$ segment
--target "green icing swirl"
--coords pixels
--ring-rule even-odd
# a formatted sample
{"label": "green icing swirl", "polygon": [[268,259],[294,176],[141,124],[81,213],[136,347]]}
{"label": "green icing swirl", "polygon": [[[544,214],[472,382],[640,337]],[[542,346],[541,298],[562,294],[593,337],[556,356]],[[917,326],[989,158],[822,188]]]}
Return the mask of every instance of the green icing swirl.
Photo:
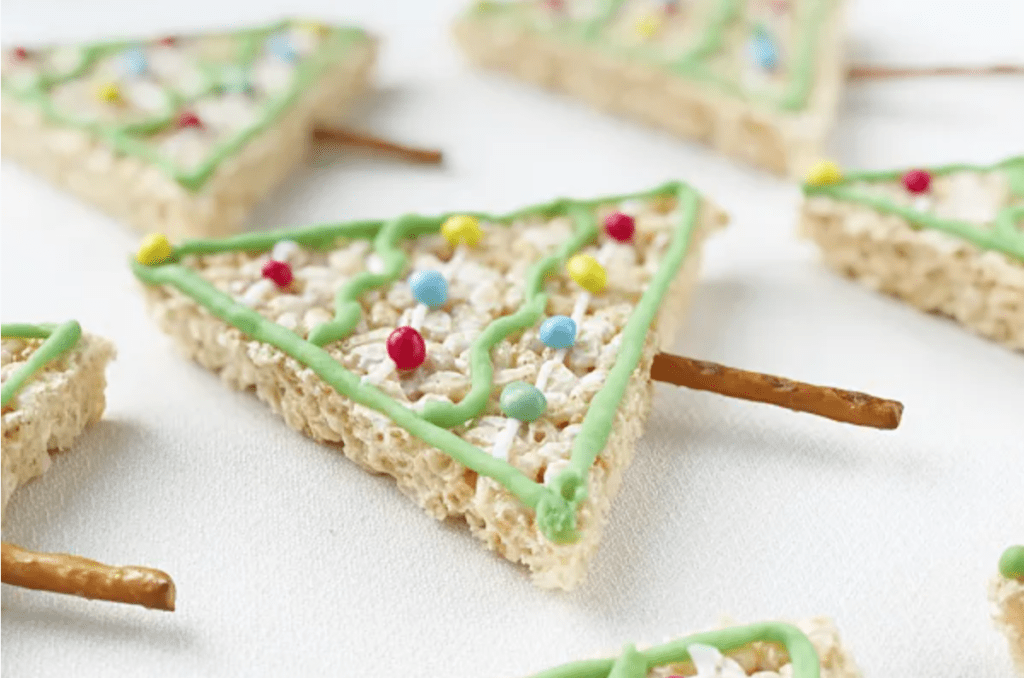
{"label": "green icing swirl", "polygon": [[46,365],[71,351],[79,342],[82,332],[79,323],[75,321],[69,321],[60,325],[4,324],[0,327],[0,338],[44,339],[43,343],[35,350],[22,367],[9,376],[0,391],[0,406],[6,408],[17,393],[36,373]]}
{"label": "green icing swirl", "polygon": [[1016,579],[1024,581],[1024,545],[1016,545],[1010,547],[1004,551],[999,561],[999,570],[1001,575],[1008,579]]}
{"label": "green icing swirl", "polygon": [[592,212],[584,207],[578,206],[570,210],[574,225],[574,235],[553,254],[541,260],[527,271],[523,306],[514,314],[498,318],[488,325],[472,344],[470,351],[471,390],[458,404],[439,402],[426,403],[423,412],[424,418],[436,424],[449,428],[462,424],[483,412],[490,398],[493,381],[493,367],[490,360],[490,350],[514,332],[523,330],[536,324],[546,308],[548,296],[543,290],[544,280],[564,264],[569,257],[598,235],[599,228]]}
{"label": "green icing swirl", "polygon": [[[974,245],[980,249],[1000,252],[1024,263],[1024,231],[1018,225],[1024,217],[1024,206],[1008,206],[999,211],[991,228],[954,220],[945,219],[915,210],[911,207],[896,204],[889,199],[865,194],[850,185],[855,182],[898,181],[907,170],[863,172],[846,175],[836,184],[817,186],[803,185],[804,196],[822,196],[863,205],[884,213],[896,215],[921,228],[939,231],[955,236]],[[955,164],[929,169],[930,174],[937,176],[958,172],[978,172],[1001,171],[1005,173],[1012,193],[1018,198],[1024,197],[1024,156],[1018,156],[987,166],[963,164]]]}
{"label": "green icing swirl", "polygon": [[746,92],[735,78],[726,77],[716,72],[711,65],[733,20],[740,16],[743,5],[742,0],[719,0],[700,33],[700,40],[680,58],[667,63],[662,55],[650,48],[618,45],[602,41],[602,32],[623,4],[623,0],[606,0],[603,7],[594,18],[582,23],[564,20],[552,27],[532,25],[523,13],[523,2],[502,3],[482,2],[471,7],[470,15],[514,22],[520,27],[561,40],[575,40],[598,46],[602,51],[620,58],[643,61],[654,67],[666,68],[679,75],[697,80],[744,100],[789,111],[799,111],[805,107],[811,91],[816,63],[815,50],[821,36],[817,30],[825,20],[827,11],[837,7],[837,0],[809,0],[798,7],[803,13],[798,30],[799,38],[791,64],[789,83],[780,96]]}
{"label": "green icing swirl", "polygon": [[165,88],[164,92],[168,97],[168,105],[156,115],[138,122],[115,124],[81,120],[66,115],[57,109],[48,95],[50,89],[85,74],[101,59],[115,55],[127,48],[137,46],[138,42],[122,41],[101,43],[85,47],[81,64],[69,73],[58,75],[44,75],[32,86],[27,88],[3,85],[3,93],[38,106],[43,114],[54,123],[81,129],[101,138],[122,154],[140,158],[158,167],[169,177],[190,191],[199,191],[225,160],[239,151],[253,138],[275,123],[304,90],[308,89],[326,68],[344,58],[355,46],[368,43],[371,39],[363,30],[352,27],[331,27],[323,42],[314,53],[295,63],[295,73],[291,86],[283,95],[268,101],[253,124],[224,140],[212,149],[206,159],[194,168],[186,169],[176,166],[155,148],[145,142],[144,138],[172,124],[176,111],[187,103],[219,91],[225,68],[232,66],[250,67],[267,38],[275,32],[289,27],[296,22],[283,21],[265,27],[240,31],[232,35],[240,41],[235,61],[230,64],[200,61],[196,65],[205,77],[205,85],[188,98]]}
{"label": "green icing swirl", "polygon": [[[318,339],[340,337],[358,322],[360,310],[351,306],[360,293],[394,279],[405,268],[406,256],[395,246],[399,239],[440,232],[441,225],[452,213],[431,217],[407,216],[392,221],[366,221],[323,225],[299,230],[242,234],[218,240],[189,240],[174,248],[170,259],[157,266],[145,266],[132,259],[130,263],[136,276],[146,284],[172,286],[252,339],[272,345],[310,369],[339,393],[390,418],[394,423],[471,470],[495,480],[535,512],[538,529],[552,542],[576,542],[578,505],[586,498],[586,486],[591,466],[605,444],[631,374],[637,368],[647,333],[662,301],[685,256],[697,216],[699,196],[688,186],[675,181],[645,192],[580,201],[561,199],[502,215],[463,213],[506,226],[520,217],[571,215],[575,226],[573,236],[552,255],[530,268],[525,305],[516,314],[492,322],[473,345],[473,388],[485,394],[482,406],[477,400],[418,413],[396,401],[343,367],[317,341],[308,341],[232,299],[181,263],[182,257],[227,252],[266,252],[281,240],[291,240],[311,249],[328,249],[344,239],[374,239],[376,252],[386,261],[382,274],[362,274],[340,290],[336,300],[338,315]],[[577,436],[569,466],[547,486],[534,481],[506,461],[500,460],[447,430],[448,425],[459,425],[486,406],[494,370],[487,359],[491,347],[504,337],[537,321],[547,301],[542,289],[545,276],[596,235],[597,223],[592,211],[601,204],[668,194],[677,197],[681,218],[660,265],[623,331],[622,346],[605,384],[593,400]]]}
{"label": "green icing swirl", "polygon": [[688,647],[695,644],[712,646],[725,653],[756,642],[766,642],[779,644],[785,647],[793,668],[793,678],[820,678],[820,661],[816,649],[804,633],[794,626],[779,622],[764,622],[755,624],[695,634],[638,652],[633,645],[627,645],[621,655],[617,658],[578,661],[543,671],[530,678],[644,678],[653,667],[690,661]]}

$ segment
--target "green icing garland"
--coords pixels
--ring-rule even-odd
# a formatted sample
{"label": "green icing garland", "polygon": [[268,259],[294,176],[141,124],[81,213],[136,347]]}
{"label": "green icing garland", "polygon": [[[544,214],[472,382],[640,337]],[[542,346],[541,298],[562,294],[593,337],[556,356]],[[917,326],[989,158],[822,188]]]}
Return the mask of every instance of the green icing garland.
{"label": "green icing garland", "polygon": [[[653,66],[665,67],[678,74],[702,81],[734,96],[764,104],[772,104],[783,110],[797,111],[805,108],[813,82],[815,48],[819,38],[817,29],[824,20],[827,10],[835,5],[835,0],[809,0],[799,6],[803,13],[798,27],[799,38],[792,63],[792,74],[786,91],[778,97],[745,92],[739,84],[716,73],[708,64],[721,44],[731,21],[739,15],[743,5],[742,0],[719,0],[702,32],[700,41],[677,61],[666,63],[662,57],[650,49],[628,47],[604,43],[599,45],[601,49],[622,58],[632,58],[648,62]],[[625,0],[606,0],[604,7],[595,18],[582,24],[565,21],[553,28],[531,26],[518,10],[517,3],[498,3],[485,1],[476,4],[471,11],[475,15],[509,18],[523,27],[561,39],[577,40],[594,44],[601,43],[601,31],[615,15]]]}
{"label": "green icing garland", "polygon": [[690,661],[688,646],[699,644],[712,646],[724,653],[757,642],[767,642],[781,644],[786,648],[793,668],[793,678],[820,678],[820,661],[816,649],[804,633],[794,626],[779,622],[764,622],[755,624],[695,634],[641,651],[628,644],[618,658],[578,661],[543,671],[530,678],[645,678],[652,668],[669,664]]}
{"label": "green icing garland", "polygon": [[[363,30],[352,27],[331,27],[325,41],[314,53],[295,63],[296,70],[290,90],[267,103],[254,123],[217,145],[205,160],[190,171],[176,166],[154,148],[141,141],[137,136],[152,134],[170,125],[177,110],[188,101],[180,94],[164,89],[169,98],[168,107],[152,119],[126,124],[105,124],[69,118],[56,110],[47,95],[48,89],[82,75],[100,59],[115,55],[140,43],[123,41],[97,44],[83,48],[82,63],[73,71],[58,77],[44,75],[27,89],[3,85],[3,93],[39,106],[44,115],[54,123],[86,130],[101,138],[122,154],[140,158],[158,167],[179,184],[191,191],[199,191],[221,164],[276,121],[328,66],[340,60],[355,45],[367,42],[370,38]],[[219,91],[226,69],[235,66],[248,67],[255,60],[260,48],[269,36],[292,25],[291,21],[283,21],[266,27],[241,31],[231,35],[239,40],[237,59],[233,64],[200,61],[196,66],[205,76],[205,86],[190,99],[197,99]]]}
{"label": "green icing garland", "polygon": [[[1004,207],[998,214],[991,228],[937,217],[906,206],[896,204],[887,199],[864,194],[848,184],[852,182],[898,181],[906,170],[892,171],[864,172],[846,175],[836,184],[815,186],[804,184],[803,189],[805,196],[822,196],[863,205],[884,213],[899,216],[917,227],[939,231],[955,236],[985,250],[997,251],[1024,262],[1024,231],[1017,226],[1024,218],[1024,205]],[[1007,178],[1011,192],[1015,197],[1024,199],[1024,156],[1017,156],[989,166],[954,164],[928,170],[934,177],[957,172],[978,172],[1003,171]]]}
{"label": "green icing garland", "polygon": [[1008,548],[1002,555],[999,561],[999,570],[1002,576],[1008,579],[1016,579],[1024,581],[1024,545],[1016,545]]}
{"label": "green icing garland", "polygon": [[[317,341],[307,340],[240,304],[179,262],[183,256],[239,251],[264,252],[286,238],[310,249],[328,249],[339,239],[374,239],[375,249],[386,263],[382,274],[360,274],[338,291],[335,319],[313,329],[310,336],[335,341],[354,328],[360,311],[351,307],[358,294],[389,282],[400,275],[407,259],[396,247],[399,239],[439,232],[441,225],[452,213],[436,217],[406,216],[390,221],[366,221],[318,226],[300,230],[244,234],[217,240],[189,240],[174,248],[168,261],[150,267],[131,260],[134,275],[149,285],[171,285],[252,339],[272,345],[309,368],[341,394],[390,418],[394,423],[471,470],[496,480],[536,513],[538,527],[551,541],[564,543],[577,540],[576,512],[587,495],[586,486],[589,471],[610,435],[619,404],[642,354],[645,338],[662,301],[688,250],[699,207],[699,195],[686,185],[675,181],[646,192],[581,201],[561,199],[498,216],[479,213],[468,214],[490,221],[508,223],[526,215],[552,216],[570,214],[576,227],[570,241],[530,269],[525,306],[515,314],[491,323],[471,347],[473,358],[473,392],[479,400],[427,410],[421,415],[396,401],[343,367]],[[509,463],[496,458],[447,430],[478,414],[486,405],[493,370],[487,359],[490,348],[511,333],[534,324],[547,303],[542,280],[564,260],[598,234],[593,211],[599,204],[670,194],[678,198],[679,222],[659,267],[623,330],[622,346],[601,390],[595,395],[573,444],[569,466],[552,481],[552,487],[537,483]]]}
{"label": "green icing garland", "polygon": [[43,339],[43,343],[35,350],[23,366],[12,374],[3,385],[0,394],[0,406],[6,408],[17,393],[33,375],[49,363],[68,353],[77,345],[82,333],[79,323],[75,321],[69,321],[60,325],[4,324],[0,327],[0,338]]}

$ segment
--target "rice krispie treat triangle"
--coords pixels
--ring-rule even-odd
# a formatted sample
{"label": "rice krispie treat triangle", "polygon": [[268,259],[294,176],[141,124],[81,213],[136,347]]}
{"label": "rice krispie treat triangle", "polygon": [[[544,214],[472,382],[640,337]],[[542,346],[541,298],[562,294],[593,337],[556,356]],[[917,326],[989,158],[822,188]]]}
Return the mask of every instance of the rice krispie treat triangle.
{"label": "rice krispie treat triangle", "polygon": [[804,187],[801,231],[820,245],[826,264],[876,290],[895,295],[924,310],[950,316],[981,335],[1017,350],[1024,350],[1024,155],[986,166],[960,164],[928,169],[852,173],[844,176],[836,164],[825,160],[813,168]]}
{"label": "rice krispie treat triangle", "polygon": [[242,235],[220,240],[192,240],[173,247],[162,236],[148,238],[132,263],[156,321],[195,359],[237,389],[252,389],[293,427],[316,440],[339,445],[343,453],[370,471],[394,476],[402,490],[437,518],[464,518],[474,534],[502,556],[530,567],[538,586],[572,588],[583,579],[651,404],[651,363],[658,349],[669,346],[693,284],[704,238],[725,221],[721,212],[684,184],[672,183],[644,193],[585,201],[563,199],[504,215],[464,214],[331,224],[298,231]]}
{"label": "rice krispie treat triangle", "polygon": [[1006,635],[1012,659],[1020,672],[1024,674],[1024,545],[1014,545],[1005,550],[999,561],[999,573],[990,586],[990,599],[994,608],[994,619],[999,629]]}
{"label": "rice krispie treat triangle", "polygon": [[[2,494],[4,508],[16,488],[49,469],[51,450],[66,450],[86,426],[99,420],[105,408],[105,368],[116,352],[108,340],[84,333],[76,320],[57,325],[6,324],[2,326]],[[33,552],[4,541],[2,545],[2,580],[4,584],[90,598],[134,604],[165,610],[174,610],[175,588],[170,577],[162,571],[133,566],[112,566],[69,554]]]}
{"label": "rice krispie treat triangle", "polygon": [[799,175],[816,159],[833,124],[844,80],[842,0],[518,0],[477,2],[458,22],[454,32],[471,62],[553,90],[567,92],[600,108],[663,128],[679,136],[708,143],[725,154],[780,174]]}
{"label": "rice krispie treat triangle", "polygon": [[306,154],[315,123],[329,122],[341,114],[368,88],[367,79],[375,57],[376,41],[361,29],[285,20],[271,25],[222,33],[50,47],[6,49],[2,56],[2,152],[104,211],[140,228],[158,228],[174,236],[227,234],[238,231],[250,209],[289,174]]}
{"label": "rice krispie treat triangle", "polygon": [[616,657],[573,662],[534,674],[531,678],[741,678],[860,678],[860,671],[842,645],[834,624],[826,618],[817,618],[794,624],[779,622],[764,622],[741,626],[732,626],[694,634],[641,650],[628,643]]}

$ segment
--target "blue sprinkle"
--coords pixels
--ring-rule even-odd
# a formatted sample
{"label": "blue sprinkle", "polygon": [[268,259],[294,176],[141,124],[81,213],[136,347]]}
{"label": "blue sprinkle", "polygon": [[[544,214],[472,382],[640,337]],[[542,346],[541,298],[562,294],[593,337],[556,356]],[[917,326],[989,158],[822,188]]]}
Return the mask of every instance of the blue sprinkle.
{"label": "blue sprinkle", "polygon": [[751,59],[756,65],[765,70],[772,70],[777,66],[778,60],[778,51],[771,36],[765,32],[761,31],[755,31],[748,45],[748,52]]}
{"label": "blue sprinkle", "polygon": [[567,348],[573,346],[575,342],[577,331],[576,323],[572,318],[562,315],[548,317],[542,324],[539,331],[540,339],[546,346],[557,349]]}
{"label": "blue sprinkle", "polygon": [[546,409],[547,404],[546,399],[542,392],[533,385],[522,381],[514,381],[505,386],[500,396],[499,403],[501,409],[508,417],[525,422],[533,422],[540,418]]}
{"label": "blue sprinkle", "polygon": [[448,284],[445,278],[440,272],[432,270],[424,270],[415,272],[409,279],[409,284],[417,301],[429,307],[440,307],[446,302],[448,294]]}
{"label": "blue sprinkle", "polygon": [[146,73],[148,66],[145,53],[141,48],[136,47],[125,50],[122,54],[121,70],[125,76],[134,77],[140,76]]}
{"label": "blue sprinkle", "polygon": [[283,61],[295,61],[298,55],[294,45],[288,35],[282,33],[278,33],[269,37],[266,44],[268,50]]}

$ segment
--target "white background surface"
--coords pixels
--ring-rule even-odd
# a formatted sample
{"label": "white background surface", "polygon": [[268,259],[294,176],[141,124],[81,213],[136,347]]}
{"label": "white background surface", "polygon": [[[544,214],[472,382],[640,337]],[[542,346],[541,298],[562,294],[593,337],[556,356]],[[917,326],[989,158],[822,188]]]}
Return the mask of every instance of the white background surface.
{"label": "white background surface", "polygon": [[[534,589],[522,571],[488,553],[462,529],[430,520],[386,479],[369,476],[331,450],[296,435],[251,396],[232,392],[179,355],[148,319],[124,260],[139,236],[9,163],[2,165],[2,316],[5,321],[80,320],[85,328],[116,340],[120,359],[109,369],[108,412],[44,478],[14,495],[3,537],[34,549],[70,551],[111,562],[147,564],[170,571],[178,584],[178,612],[166,614],[2,587],[2,669],[9,676],[274,676],[289,675],[514,677],[577,658],[614,654],[625,641],[655,642],[712,624],[725,613],[741,621],[832,615],[867,677],[1011,676],[1005,642],[990,623],[985,590],[1003,548],[1024,538],[1021,416],[1024,412],[1024,357],[833,276],[819,264],[813,247],[794,238],[797,187],[729,163],[704,149],[467,68],[448,38],[447,25],[461,3],[397,2],[90,2],[3,0],[3,44],[210,27],[304,12],[361,23],[385,35],[379,94],[359,112],[359,127],[444,149],[450,161],[444,170],[402,165],[347,152],[294,176],[257,214],[258,223],[276,226],[463,208],[502,210],[560,195],[587,196],[645,188],[670,178],[688,179],[733,213],[733,226],[709,245],[705,274],[677,351],[743,367],[900,398],[908,408],[897,433],[860,429],[710,395],[659,386],[654,413],[586,585],[570,595]],[[831,149],[847,168],[998,160],[1024,147],[1024,79],[975,79],[856,84],[849,87]],[[1023,60],[1020,1],[861,1],[851,8],[851,50],[855,61],[922,64]]]}

